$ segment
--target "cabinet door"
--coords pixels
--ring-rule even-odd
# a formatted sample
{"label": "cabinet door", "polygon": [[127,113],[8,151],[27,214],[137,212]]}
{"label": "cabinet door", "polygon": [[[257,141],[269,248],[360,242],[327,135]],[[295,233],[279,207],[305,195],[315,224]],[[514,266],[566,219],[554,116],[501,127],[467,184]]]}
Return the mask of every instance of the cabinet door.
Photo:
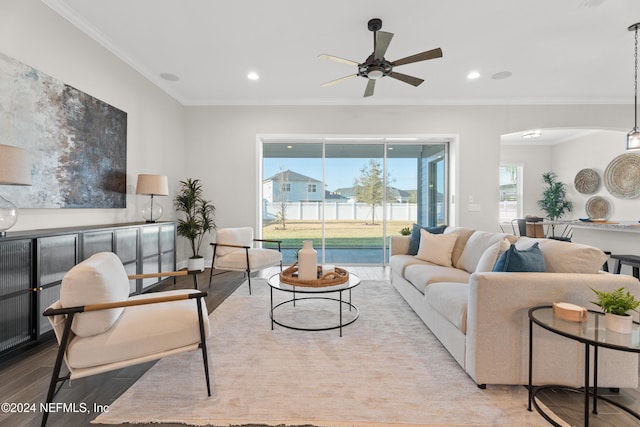
{"label": "cabinet door", "polygon": [[[142,273],[156,273],[160,272],[160,245],[159,247],[160,230],[160,226],[144,226],[142,229]],[[154,278],[142,279],[142,289],[145,290],[158,283],[158,279]]]}
{"label": "cabinet door", "polygon": [[95,254],[101,252],[114,252],[114,232],[111,230],[104,231],[86,232],[82,234],[82,260],[86,259]]}
{"label": "cabinet door", "polygon": [[[122,262],[128,275],[138,274],[138,228],[124,228],[115,230],[115,252]],[[138,282],[137,280],[130,280],[130,294],[138,293],[139,292],[137,288]]]}
{"label": "cabinet door", "polygon": [[47,237],[37,239],[38,251],[38,270],[37,283],[39,290],[38,296],[37,313],[38,324],[39,328],[38,335],[46,332],[52,329],[48,320],[41,314],[45,309],[54,302],[58,300],[60,295],[60,285],[65,273],[71,269],[78,261],[78,234],[68,234],[64,235]]}
{"label": "cabinet door", "polygon": [[160,233],[160,253],[161,257],[160,262],[162,272],[169,271],[175,271],[176,267],[176,253],[175,249],[176,241],[176,229],[175,224],[166,224],[161,226]]}
{"label": "cabinet door", "polygon": [[[146,226],[142,226],[142,273],[155,273],[167,271],[174,271],[176,266],[175,259],[175,237],[176,229],[174,223],[165,223],[160,225]],[[147,290],[167,277],[159,279],[153,278],[142,280],[142,291]]]}
{"label": "cabinet door", "polygon": [[31,274],[33,249],[31,239],[0,242],[0,354],[35,339],[35,333],[32,318],[33,297],[34,295]]}

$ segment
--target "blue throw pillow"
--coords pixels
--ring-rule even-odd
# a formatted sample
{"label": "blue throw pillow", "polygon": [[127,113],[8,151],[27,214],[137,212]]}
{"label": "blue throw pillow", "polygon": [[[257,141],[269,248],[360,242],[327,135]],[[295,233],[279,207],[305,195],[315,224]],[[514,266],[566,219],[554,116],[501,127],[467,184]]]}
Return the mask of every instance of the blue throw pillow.
{"label": "blue throw pillow", "polygon": [[514,244],[499,257],[493,269],[494,272],[546,272],[546,267],[544,258],[537,242],[529,248],[524,250],[518,250]]}
{"label": "blue throw pillow", "polygon": [[432,234],[442,234],[448,225],[444,225],[432,227],[423,227],[417,224],[413,224],[410,239],[409,249],[407,253],[409,255],[415,255],[418,253],[420,242],[420,230],[424,229]]}

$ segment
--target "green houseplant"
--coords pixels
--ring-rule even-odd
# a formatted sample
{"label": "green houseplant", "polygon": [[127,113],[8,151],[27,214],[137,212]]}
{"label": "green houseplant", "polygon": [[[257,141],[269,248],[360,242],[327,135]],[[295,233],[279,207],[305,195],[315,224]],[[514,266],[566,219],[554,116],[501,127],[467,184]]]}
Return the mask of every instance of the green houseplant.
{"label": "green houseplant", "polygon": [[555,221],[559,219],[567,212],[571,212],[572,208],[572,202],[565,200],[566,194],[566,185],[562,182],[557,180],[557,175],[553,172],[546,172],[542,174],[542,180],[547,186],[543,192],[542,199],[537,201],[538,206],[546,213],[548,218],[552,221]]}
{"label": "green houseplant", "polygon": [[407,236],[411,235],[411,228],[409,227],[403,227],[400,232],[402,236]]}
{"label": "green houseplant", "polygon": [[174,199],[174,205],[177,212],[183,213],[183,218],[178,218],[177,229],[177,234],[186,238],[189,242],[192,251],[192,255],[189,259],[189,270],[204,270],[204,259],[199,253],[205,234],[216,228],[214,219],[215,207],[210,201],[203,198],[202,193],[202,185],[200,179],[192,179],[190,178],[185,181],[180,181],[180,187],[178,193]]}
{"label": "green houseplant", "polygon": [[637,309],[640,305],[640,301],[636,300],[634,296],[628,290],[625,294],[625,289],[622,287],[610,292],[599,291],[592,288],[597,297],[596,301],[591,302],[600,307],[605,314],[605,324],[606,328],[616,332],[627,333],[631,333],[632,323],[632,318],[629,314],[630,311],[638,311]]}
{"label": "green houseplant", "polygon": [[[543,192],[542,199],[537,201],[538,206],[546,213],[550,221],[554,222],[561,218],[566,212],[571,212],[573,203],[565,199],[566,195],[566,185],[562,182],[557,180],[557,175],[553,172],[549,171],[542,174],[542,180],[547,186]],[[551,224],[551,235],[555,237],[555,224]]]}

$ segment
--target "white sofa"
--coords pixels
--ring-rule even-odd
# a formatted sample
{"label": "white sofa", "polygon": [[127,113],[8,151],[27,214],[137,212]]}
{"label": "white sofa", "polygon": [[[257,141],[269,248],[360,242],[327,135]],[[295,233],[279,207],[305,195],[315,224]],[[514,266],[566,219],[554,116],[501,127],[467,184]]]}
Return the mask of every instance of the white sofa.
{"label": "white sofa", "polygon": [[[640,282],[631,276],[611,274],[599,271],[607,257],[601,250],[589,246],[547,239],[517,238],[511,235],[484,232],[462,227],[448,227],[443,234],[455,233],[457,237],[451,255],[452,267],[437,265],[407,254],[410,236],[393,236],[390,240],[390,263],[392,284],[471,378],[480,386],[491,384],[528,384],[529,308],[540,305],[549,305],[555,302],[569,302],[593,309],[598,308],[589,302],[595,297],[590,288],[601,290],[612,290],[623,286],[640,299]],[[534,326],[534,384],[552,383],[580,386],[584,383],[584,345]],[[546,272],[490,272],[494,261],[487,262],[487,255],[481,260],[482,255],[496,249],[496,241],[504,250],[512,241],[520,250],[529,247],[537,240],[546,264]],[[638,386],[638,354],[599,350],[599,386],[607,387],[634,388]]]}

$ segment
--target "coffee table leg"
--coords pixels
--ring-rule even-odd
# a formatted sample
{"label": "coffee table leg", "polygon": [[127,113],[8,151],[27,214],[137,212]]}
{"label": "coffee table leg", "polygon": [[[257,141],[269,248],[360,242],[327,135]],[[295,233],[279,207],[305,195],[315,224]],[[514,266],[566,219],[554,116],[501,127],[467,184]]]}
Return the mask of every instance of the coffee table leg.
{"label": "coffee table leg", "polygon": [[531,413],[532,409],[531,405],[532,403],[532,379],[533,359],[532,361],[533,353],[533,336],[532,338],[533,330],[533,323],[531,319],[529,321],[529,364],[528,381],[529,385],[528,394],[528,406],[527,408]]}
{"label": "coffee table leg", "polygon": [[295,284],[293,287],[293,305],[295,308],[296,304],[296,299]]}
{"label": "coffee table leg", "polygon": [[351,289],[349,289],[349,311],[353,310],[352,309],[351,302]]}
{"label": "coffee table leg", "polygon": [[589,375],[590,365],[589,348],[589,344],[585,342],[585,357],[584,368],[585,372],[584,385],[584,426],[587,427],[589,426]]}
{"label": "coffee table leg", "polygon": [[270,287],[270,294],[271,310],[270,312],[271,316],[271,327],[272,331],[274,330],[273,309],[273,287]]}
{"label": "coffee table leg", "polygon": [[340,333],[340,337],[342,337],[342,323],[343,325],[342,316],[342,306],[343,304],[342,299],[342,295],[343,291],[339,291],[340,298],[339,296],[340,301],[339,302],[340,306],[339,310],[340,316],[339,315]]}

